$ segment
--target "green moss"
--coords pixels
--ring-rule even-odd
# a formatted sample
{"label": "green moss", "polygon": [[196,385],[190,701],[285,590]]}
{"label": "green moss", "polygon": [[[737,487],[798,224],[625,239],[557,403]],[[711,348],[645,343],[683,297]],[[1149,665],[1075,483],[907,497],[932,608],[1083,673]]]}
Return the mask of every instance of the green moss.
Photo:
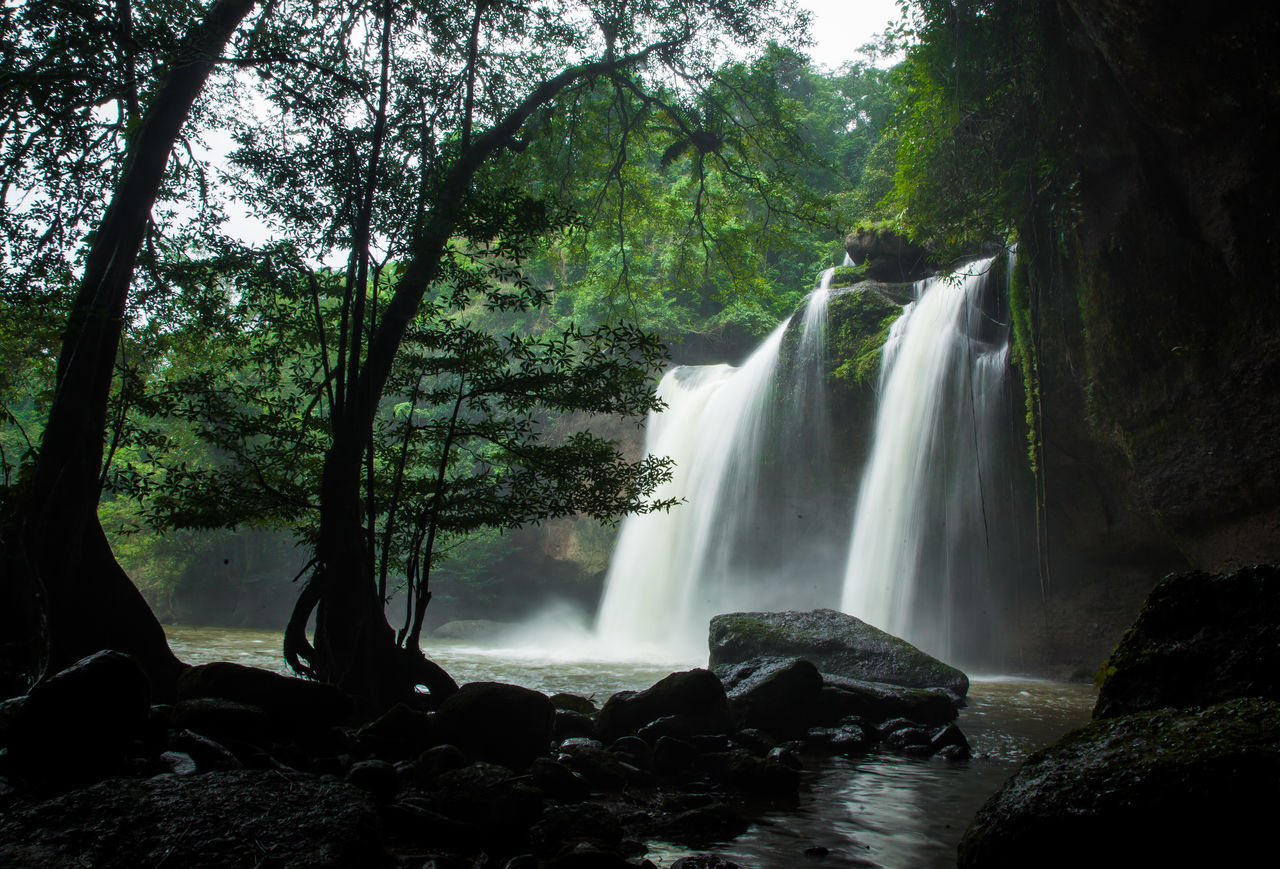
{"label": "green moss", "polygon": [[868,264],[844,266],[836,267],[832,275],[831,288],[840,288],[851,286],[867,279]]}
{"label": "green moss", "polygon": [[1022,374],[1025,399],[1029,464],[1033,473],[1037,473],[1040,466],[1040,447],[1042,436],[1039,424],[1040,387],[1038,342],[1034,327],[1028,259],[1023,257],[1015,262],[1009,285],[1009,300],[1013,329],[1013,344],[1012,361]]}
{"label": "green moss", "polygon": [[834,295],[829,304],[829,316],[828,346],[831,362],[831,380],[846,386],[861,386],[873,382],[879,373],[881,352],[892,325],[901,315],[901,307],[874,290],[867,288]]}

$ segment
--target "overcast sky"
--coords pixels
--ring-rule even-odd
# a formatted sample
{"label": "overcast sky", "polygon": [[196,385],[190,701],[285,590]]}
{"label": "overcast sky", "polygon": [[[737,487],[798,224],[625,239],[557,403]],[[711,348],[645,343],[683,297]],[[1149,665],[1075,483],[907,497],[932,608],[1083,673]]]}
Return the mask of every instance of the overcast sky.
{"label": "overcast sky", "polygon": [[814,11],[813,32],[815,43],[810,54],[818,64],[832,68],[855,58],[857,49],[883,32],[887,24],[900,18],[901,11],[894,0],[798,0],[800,5]]}

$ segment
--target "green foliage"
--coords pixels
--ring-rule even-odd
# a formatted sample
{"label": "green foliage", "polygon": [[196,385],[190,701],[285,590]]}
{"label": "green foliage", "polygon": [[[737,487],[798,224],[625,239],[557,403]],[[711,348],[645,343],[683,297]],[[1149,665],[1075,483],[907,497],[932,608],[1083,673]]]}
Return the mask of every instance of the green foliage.
{"label": "green foliage", "polygon": [[[535,282],[557,288],[554,315],[582,322],[638,321],[666,336],[710,331],[731,323],[761,335],[794,309],[821,268],[842,257],[843,228],[871,211],[864,206],[883,195],[863,188],[863,173],[890,110],[887,72],[865,64],[853,65],[834,75],[820,75],[796,52],[772,44],[759,59],[722,66],[711,85],[691,100],[666,89],[650,95],[589,93],[557,115],[531,144],[559,180],[558,193],[583,217],[566,232],[551,238],[531,259],[527,272]],[[561,146],[569,132],[582,127],[603,131],[571,152]],[[625,155],[614,146],[625,138]]]}
{"label": "green foliage", "polygon": [[892,324],[901,316],[902,308],[874,291],[865,289],[836,294],[829,301],[829,343],[832,358],[844,360],[831,374],[835,380],[858,386],[869,384],[877,378],[880,370],[881,352]]}
{"label": "green foliage", "polygon": [[1053,189],[1068,203],[1074,182],[1060,158],[1062,134],[1041,116],[1044,88],[1052,86],[1052,55],[1044,50],[1043,32],[1053,25],[1053,11],[1029,0],[982,0],[960,3],[916,0],[915,42],[894,74],[902,102],[887,136],[897,143],[895,181],[884,205],[912,239],[926,244],[943,260],[970,252],[986,241],[1006,242],[1029,215],[1035,194]]}
{"label": "green foliage", "polygon": [[[319,0],[310,4],[263,4],[234,40],[232,65],[245,73],[210,85],[185,130],[142,247],[112,389],[101,520],[138,582],[160,596],[200,546],[191,530],[297,527],[315,543],[320,480],[337,424],[371,405],[361,505],[370,555],[406,577],[472,535],[575,512],[607,521],[621,511],[646,509],[642,494],[665,472],[661,462],[629,467],[608,444],[586,433],[548,435],[575,411],[644,414],[661,353],[654,339],[729,327],[763,334],[798,303],[818,267],[839,257],[842,227],[873,212],[884,178],[882,126],[892,108],[888,74],[863,63],[823,76],[792,50],[769,43],[752,59],[717,65],[726,41],[753,43],[793,22],[770,1],[599,4],[591,16],[562,14],[576,5],[550,0],[529,6],[427,2],[372,4]],[[20,486],[49,407],[59,335],[89,235],[119,174],[126,146],[198,4],[149,0],[6,6],[0,44],[6,61],[0,106],[0,350],[10,362],[0,374],[0,456],[6,505]],[[564,68],[565,57],[623,56],[661,44],[662,50],[601,75],[582,76],[516,125],[459,188],[457,171],[488,131]],[[366,397],[357,391],[394,296],[418,264],[431,275],[387,380]],[[256,250],[217,236],[226,198],[235,198],[271,224],[279,241]],[[225,177],[200,163],[199,134],[228,127],[236,145]],[[420,260],[425,225],[455,198],[458,202],[439,257]]]}

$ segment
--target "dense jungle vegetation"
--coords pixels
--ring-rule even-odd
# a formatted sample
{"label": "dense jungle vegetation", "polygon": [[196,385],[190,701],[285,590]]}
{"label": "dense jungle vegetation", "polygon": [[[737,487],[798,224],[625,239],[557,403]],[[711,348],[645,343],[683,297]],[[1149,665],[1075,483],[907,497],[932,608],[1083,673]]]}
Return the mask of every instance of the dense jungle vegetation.
{"label": "dense jungle vegetation", "polygon": [[[696,3],[315,1],[5,3],[0,111],[0,467],[10,603],[6,635],[33,652],[32,668],[75,656],[90,613],[123,616],[117,562],[160,612],[179,584],[199,585],[208,565],[236,557],[267,564],[274,583],[302,577],[285,647],[299,671],[349,685],[391,671],[375,694],[437,679],[415,655],[437,563],[448,595],[492,596],[496,534],[528,523],[577,514],[609,523],[625,512],[664,508],[646,497],[668,469],[662,460],[631,461],[580,423],[585,414],[644,416],[669,343],[761,334],[794,308],[823,268],[841,261],[844,235],[856,225],[881,224],[928,243],[944,259],[986,241],[1008,242],[1033,193],[1053,189],[1069,207],[1071,179],[1036,122],[1044,76],[1033,3],[915,3],[885,41],[830,72],[781,41],[797,12],[768,0]],[[270,229],[270,240],[247,243],[234,216],[246,212]],[[906,45],[905,60],[890,70],[873,61]],[[391,653],[363,653],[370,634]],[[395,628],[382,608],[396,595]],[[316,618],[315,646],[302,630]]]}

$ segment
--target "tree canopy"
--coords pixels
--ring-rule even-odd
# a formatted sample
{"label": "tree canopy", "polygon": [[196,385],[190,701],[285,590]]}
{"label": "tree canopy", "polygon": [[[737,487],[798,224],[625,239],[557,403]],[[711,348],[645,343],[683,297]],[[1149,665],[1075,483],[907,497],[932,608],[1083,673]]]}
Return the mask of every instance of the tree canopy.
{"label": "tree canopy", "polygon": [[[449,691],[416,650],[437,539],[571,513],[607,520],[624,511],[654,508],[643,497],[664,472],[662,462],[624,463],[614,446],[560,419],[575,411],[642,414],[654,405],[647,386],[663,355],[653,335],[625,322],[626,311],[671,334],[727,312],[759,329],[769,310],[786,306],[822,257],[809,240],[837,237],[847,219],[828,195],[857,183],[877,135],[879,72],[856,66],[834,81],[813,73],[794,52],[765,43],[793,20],[794,10],[768,0],[732,2],[365,2],[322,0],[308,4],[220,0],[205,7],[155,2],[6,6],[2,143],[5,305],[23,324],[4,333],[5,352],[27,360],[4,379],[6,512],[31,568],[17,596],[57,598],[70,614],[95,594],[109,612],[121,598],[98,577],[120,574],[96,516],[99,492],[138,498],[161,527],[275,525],[302,528],[314,551],[285,646],[298,669],[384,702],[418,681]],[[273,228],[277,242],[255,250],[219,234],[227,195]],[[66,578],[82,542],[55,557],[49,543],[68,522],[82,528],[98,559],[82,581]],[[393,633],[382,610],[390,573],[403,575],[411,588],[405,627]],[[210,165],[199,139],[226,131],[234,142],[228,168]],[[116,250],[110,299],[95,287],[94,250]],[[73,655],[83,624],[51,620],[46,635]],[[73,389],[68,362],[85,357],[88,340],[104,363]],[[764,48],[757,61],[725,62],[733,45]],[[37,468],[61,466],[79,449],[76,475],[44,476]],[[45,407],[72,425],[41,427]],[[139,170],[150,172],[149,188],[129,188]],[[55,517],[28,507],[66,502]],[[73,428],[81,446],[53,446]],[[688,314],[662,317],[673,297]],[[128,212],[129,233],[110,221]]]}

